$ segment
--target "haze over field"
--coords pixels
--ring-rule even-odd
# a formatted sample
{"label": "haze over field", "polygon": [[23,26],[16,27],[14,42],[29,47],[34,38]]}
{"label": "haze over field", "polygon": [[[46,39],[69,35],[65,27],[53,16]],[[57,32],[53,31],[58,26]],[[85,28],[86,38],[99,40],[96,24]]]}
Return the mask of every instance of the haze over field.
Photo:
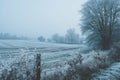
{"label": "haze over field", "polygon": [[120,0],[0,0],[0,80],[120,80]]}
{"label": "haze over field", "polygon": [[88,0],[74,0],[76,1],[70,0],[0,0],[0,32],[4,32],[19,35],[21,36],[25,35],[29,37],[37,37],[40,35],[44,35],[42,36],[48,37],[54,34],[55,33],[64,34],[68,28],[75,28],[80,34],[79,22],[80,24],[80,15],[79,11],[81,8],[82,4],[86,2]]}

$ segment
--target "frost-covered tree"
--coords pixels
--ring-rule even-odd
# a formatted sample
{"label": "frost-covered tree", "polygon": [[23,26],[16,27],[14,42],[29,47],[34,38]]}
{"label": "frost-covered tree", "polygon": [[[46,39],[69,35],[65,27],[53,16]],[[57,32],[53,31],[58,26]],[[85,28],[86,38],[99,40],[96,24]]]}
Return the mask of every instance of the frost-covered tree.
{"label": "frost-covered tree", "polygon": [[39,36],[41,37],[38,37],[38,40],[41,42],[45,42],[45,38],[43,36]]}
{"label": "frost-covered tree", "polygon": [[81,42],[80,41],[79,33],[78,35],[75,31],[75,29],[68,29],[66,34],[65,37],[65,42],[68,43],[72,44],[77,43]]}
{"label": "frost-covered tree", "polygon": [[48,37],[47,42],[51,42],[53,41],[49,38]]}
{"label": "frost-covered tree", "polygon": [[53,35],[52,38],[53,42],[60,43],[64,43],[64,37],[59,35],[59,33],[58,35],[57,33]]}
{"label": "frost-covered tree", "polygon": [[120,41],[120,0],[89,0],[83,7],[82,11],[81,11],[83,15],[82,18],[83,18],[82,21],[82,28],[81,26],[83,33],[87,33],[87,40],[88,44],[97,48],[104,50],[109,49],[113,44],[114,43]]}

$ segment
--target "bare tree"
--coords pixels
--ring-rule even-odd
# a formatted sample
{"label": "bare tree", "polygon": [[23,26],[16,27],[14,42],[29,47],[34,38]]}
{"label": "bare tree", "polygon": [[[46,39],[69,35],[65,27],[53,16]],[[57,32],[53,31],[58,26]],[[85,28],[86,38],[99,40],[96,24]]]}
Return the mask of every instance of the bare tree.
{"label": "bare tree", "polygon": [[120,0],[89,0],[83,7],[82,11],[83,15],[82,24],[82,29],[83,33],[87,33],[87,42],[92,46],[99,48],[103,50],[109,49],[113,44],[115,42],[116,42],[120,41]]}
{"label": "bare tree", "polygon": [[75,31],[75,29],[68,29],[66,34],[65,37],[65,42],[68,43],[72,44],[71,43],[73,44],[74,43],[79,43],[80,41],[79,33],[78,35]]}
{"label": "bare tree", "polygon": [[53,42],[60,43],[64,43],[64,37],[59,35],[59,33],[58,35],[57,33],[53,35],[52,38]]}

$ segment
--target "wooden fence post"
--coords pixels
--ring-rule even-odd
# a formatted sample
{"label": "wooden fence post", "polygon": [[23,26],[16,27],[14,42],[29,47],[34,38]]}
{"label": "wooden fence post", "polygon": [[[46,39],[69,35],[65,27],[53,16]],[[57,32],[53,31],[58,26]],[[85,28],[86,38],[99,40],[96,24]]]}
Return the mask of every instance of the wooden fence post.
{"label": "wooden fence post", "polygon": [[41,54],[37,54],[36,59],[36,80],[40,80],[41,78]]}

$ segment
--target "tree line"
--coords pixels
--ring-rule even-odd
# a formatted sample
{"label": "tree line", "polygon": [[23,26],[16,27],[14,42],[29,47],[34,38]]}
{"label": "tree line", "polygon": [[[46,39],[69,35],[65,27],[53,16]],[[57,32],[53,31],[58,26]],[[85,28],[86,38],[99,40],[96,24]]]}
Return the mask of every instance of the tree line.
{"label": "tree line", "polygon": [[14,40],[21,40],[28,39],[28,38],[23,36],[21,37],[15,36],[17,35],[12,35],[8,33],[0,33],[0,39],[3,40],[7,40],[7,39],[11,40],[9,39]]}
{"label": "tree line", "polygon": [[79,34],[75,32],[75,29],[71,28],[70,29],[69,28],[64,36],[62,36],[57,33],[55,33],[55,34],[51,36],[52,37],[46,40],[43,36],[38,37],[38,40],[42,42],[48,41],[47,42],[61,43],[73,44],[77,44],[81,43],[81,39]]}

